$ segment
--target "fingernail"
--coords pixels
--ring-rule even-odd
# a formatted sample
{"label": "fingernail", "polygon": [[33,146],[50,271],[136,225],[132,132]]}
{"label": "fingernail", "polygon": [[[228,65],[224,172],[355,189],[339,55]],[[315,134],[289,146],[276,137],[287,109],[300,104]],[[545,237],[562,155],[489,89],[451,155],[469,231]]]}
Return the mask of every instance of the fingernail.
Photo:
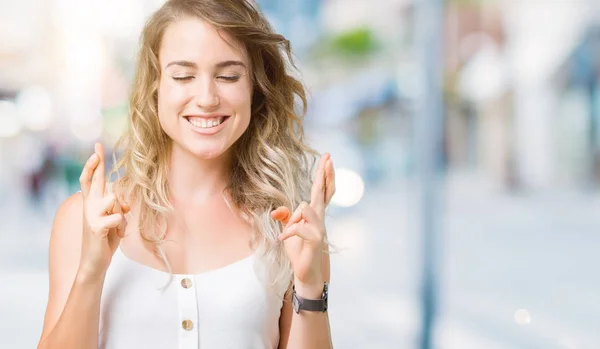
{"label": "fingernail", "polygon": [[88,161],[92,161],[96,159],[97,158],[97,154],[95,153],[93,154],[92,154],[88,160]]}

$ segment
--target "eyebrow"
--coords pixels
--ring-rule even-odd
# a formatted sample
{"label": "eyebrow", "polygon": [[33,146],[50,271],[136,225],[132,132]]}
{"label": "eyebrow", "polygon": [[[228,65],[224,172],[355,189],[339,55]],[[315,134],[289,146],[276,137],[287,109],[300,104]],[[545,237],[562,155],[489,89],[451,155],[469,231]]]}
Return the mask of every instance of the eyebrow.
{"label": "eyebrow", "polygon": [[180,61],[173,61],[167,64],[165,68],[165,69],[173,65],[177,65],[185,67],[194,67],[198,66],[194,63],[189,61],[182,60]]}
{"label": "eyebrow", "polygon": [[[223,61],[216,64],[217,69],[218,68],[223,68],[231,66],[240,66],[244,68],[246,68],[246,66],[243,62],[234,60],[226,60],[228,61]],[[197,66],[194,62],[182,60],[178,61],[173,61],[167,64],[166,68],[165,69],[173,65],[177,65],[185,67],[196,68]]]}
{"label": "eyebrow", "polygon": [[244,68],[246,68],[246,66],[243,62],[234,60],[230,60],[226,61],[220,62],[215,66],[218,68],[223,68],[231,66],[240,66]]}

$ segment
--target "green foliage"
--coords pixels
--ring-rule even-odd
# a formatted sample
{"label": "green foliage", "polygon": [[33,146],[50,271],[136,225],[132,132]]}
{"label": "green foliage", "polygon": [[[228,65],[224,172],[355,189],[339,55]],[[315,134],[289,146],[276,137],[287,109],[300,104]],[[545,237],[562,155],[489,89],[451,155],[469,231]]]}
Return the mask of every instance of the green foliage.
{"label": "green foliage", "polygon": [[326,36],[313,48],[312,53],[313,58],[337,56],[341,56],[345,58],[362,58],[370,55],[376,52],[380,46],[371,30],[366,27],[359,27],[335,36]]}
{"label": "green foliage", "polygon": [[377,44],[373,34],[372,33],[369,28],[364,27],[360,27],[333,38],[332,43],[332,48],[336,51],[343,53],[362,55],[372,53],[377,48]]}

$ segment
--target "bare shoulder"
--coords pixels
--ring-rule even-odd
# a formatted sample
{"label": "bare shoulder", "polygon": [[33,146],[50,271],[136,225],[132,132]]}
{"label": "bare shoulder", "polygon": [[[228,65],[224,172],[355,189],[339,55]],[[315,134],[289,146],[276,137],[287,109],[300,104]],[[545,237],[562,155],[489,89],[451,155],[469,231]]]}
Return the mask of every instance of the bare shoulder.
{"label": "bare shoulder", "polygon": [[54,276],[58,275],[62,277],[69,276],[74,278],[79,262],[81,251],[81,247],[83,227],[83,197],[81,192],[77,192],[66,199],[59,207],[55,216],[50,236],[49,251],[49,268],[52,288],[52,280]]}
{"label": "bare shoulder", "polygon": [[52,292],[53,283],[58,275],[60,280],[73,278],[78,267],[81,249],[83,226],[83,197],[81,192],[77,192],[66,199],[59,207],[55,216],[50,235],[49,250],[49,266],[51,294]]}
{"label": "bare shoulder", "polygon": [[79,238],[81,241],[81,235],[83,223],[83,197],[81,192],[78,192],[65,199],[59,207],[55,216],[52,228],[50,242],[50,248],[52,248],[52,241],[57,238],[62,239],[67,234],[70,241],[73,238]]}
{"label": "bare shoulder", "polygon": [[78,213],[82,213],[83,205],[83,198],[82,193],[79,191],[70,196],[62,202],[57,211],[56,218],[57,218],[62,214],[74,213],[72,212],[78,209]]}
{"label": "bare shoulder", "polygon": [[59,207],[55,216],[50,235],[49,252],[49,293],[42,335],[42,339],[52,330],[59,318],[65,305],[79,266],[79,261],[81,254],[81,249],[83,225],[83,199],[82,194],[78,192],[67,198]]}

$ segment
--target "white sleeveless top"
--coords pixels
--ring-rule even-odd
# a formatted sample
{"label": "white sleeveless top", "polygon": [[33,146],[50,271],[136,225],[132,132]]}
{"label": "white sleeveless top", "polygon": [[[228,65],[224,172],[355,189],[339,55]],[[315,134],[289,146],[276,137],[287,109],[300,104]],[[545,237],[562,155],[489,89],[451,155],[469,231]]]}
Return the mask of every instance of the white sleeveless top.
{"label": "white sleeveless top", "polygon": [[104,349],[205,349],[274,349],[278,347],[279,337],[279,317],[283,302],[281,298],[267,291],[259,280],[253,266],[260,257],[253,255],[222,268],[194,275],[174,274],[172,282],[164,288],[170,278],[169,274],[131,260],[118,247],[107,272],[101,300],[99,335],[99,348]]}

